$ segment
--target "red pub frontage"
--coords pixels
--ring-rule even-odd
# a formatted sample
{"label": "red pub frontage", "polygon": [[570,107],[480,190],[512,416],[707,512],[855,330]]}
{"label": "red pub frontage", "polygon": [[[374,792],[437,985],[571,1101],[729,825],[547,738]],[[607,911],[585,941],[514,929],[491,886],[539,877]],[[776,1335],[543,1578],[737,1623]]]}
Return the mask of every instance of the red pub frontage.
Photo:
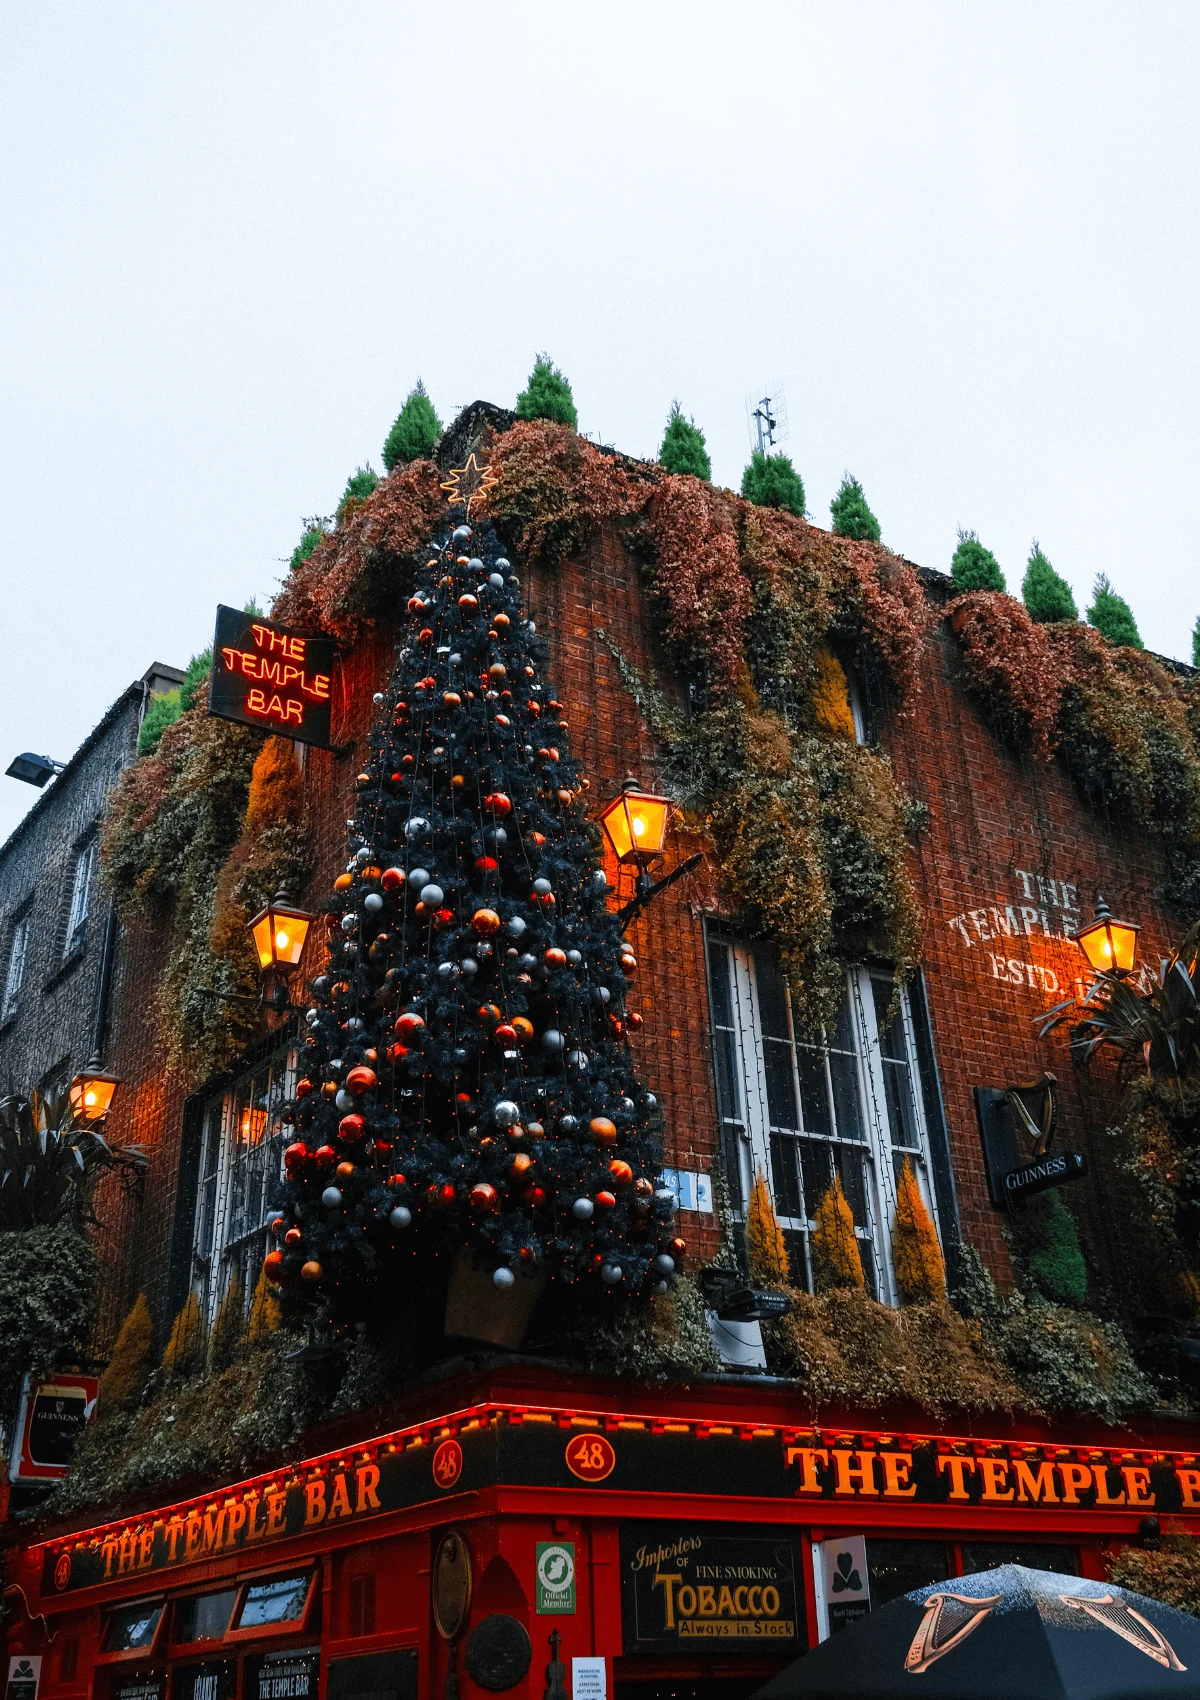
{"label": "red pub frontage", "polygon": [[565,1694],[591,1669],[604,1694],[647,1700],[680,1693],[741,1696],[828,1632],[825,1554],[853,1535],[866,1539],[875,1605],[913,1586],[1012,1561],[1103,1579],[1107,1550],[1138,1537],[1148,1516],[1200,1534],[1200,1457],[1186,1431],[1080,1437],[997,1423],[986,1434],[868,1429],[840,1420],[798,1421],[799,1391],[776,1385],[705,1386],[672,1393],[573,1379],[517,1365],[450,1374],[405,1401],[399,1426],[218,1491],[28,1547],[14,1573],[27,1613],[9,1648],[42,1656],[41,1694],[116,1700],[277,1700],[283,1696],[433,1696],[505,1692],[535,1700],[555,1688],[546,1668],[561,1661]]}
{"label": "red pub frontage", "polygon": [[[817,1642],[908,1590],[1009,1562],[1103,1580],[1124,1551],[1200,1534],[1200,1438],[1186,1348],[1200,1361],[1200,1281],[1137,1200],[1138,1181],[1115,1139],[1125,1088],[1110,1066],[1083,1069],[1054,1007],[1095,983],[1078,941],[1102,893],[1133,926],[1144,965],[1167,959],[1190,914],[1170,893],[1175,846],[1086,787],[1065,758],[1036,756],[969,671],[971,622],[996,618],[997,592],[959,598],[947,577],[586,442],[478,403],[448,430],[433,461],[400,466],[297,562],[269,619],[221,608],[215,700],[189,709],[125,783],[131,840],[154,837],[157,791],[192,800],[197,772],[228,793],[224,862],[200,865],[228,907],[181,916],[187,878],[157,915],[130,880],[108,1067],[120,1083],[104,1132],[147,1153],[138,1185],[99,1187],[99,1367],[140,1303],[154,1349],[101,1451],[105,1398],[76,1458],[74,1510],[16,1492],[3,1533],[9,1700],[741,1700]],[[486,1004],[504,1041],[513,1112],[468,1149],[502,1148],[517,1206],[567,1222],[642,1200],[647,1273],[624,1317],[673,1316],[678,1347],[590,1356],[567,1326],[574,1279],[604,1279],[613,1260],[553,1281],[508,1341],[453,1294],[455,1247],[438,1246],[424,1290],[400,1305],[382,1285],[358,1318],[335,1314],[336,1283],[311,1252],[284,1292],[293,1314],[261,1325],[302,1220],[289,1189],[305,1113],[342,1114],[357,1132],[334,1150],[308,1216],[331,1242],[364,1172],[388,1194],[369,1230],[406,1235],[422,1206],[467,1209],[466,1185],[409,1186],[347,1089],[408,1098],[406,1006],[364,994],[341,1062],[309,1066],[352,932],[363,961],[427,912],[427,964],[458,922],[437,864],[396,834],[384,853],[354,839],[362,796],[401,796],[419,765],[410,753],[381,769],[373,731],[434,723],[446,703],[490,726],[536,708],[546,765],[572,750],[587,783],[545,791],[576,827],[643,793],[652,802],[711,757],[709,717],[740,716],[741,776],[723,743],[715,769],[732,796],[667,808],[653,877],[605,844],[590,893],[621,926],[622,989],[593,1019],[661,1120],[662,1169],[636,1177],[604,1118],[605,1192],[549,1199],[547,1062],[531,1057],[537,1004]],[[190,1456],[175,1414],[222,1397],[255,1351],[267,1386],[312,1373],[305,1422],[278,1433],[233,1412],[255,1444]],[[432,672],[459,660],[428,610],[444,587],[448,623],[490,583],[512,608],[486,635],[497,651],[537,623],[549,657],[544,683],[511,655],[450,690]],[[804,924],[830,1000],[815,1029],[789,976],[765,864],[787,885],[818,838],[825,892]],[[235,878],[293,830],[290,872],[243,905],[268,969],[274,915],[312,927],[281,939],[259,1004],[228,941]],[[191,1062],[162,990],[254,1007],[236,1046]],[[451,548],[463,462],[508,554],[483,566]],[[387,1326],[406,1334],[404,1365],[340,1404],[340,1381]],[[560,549],[538,546],[519,469],[574,516]],[[281,633],[301,694],[263,718],[261,657]],[[504,840],[481,782],[475,866],[497,874]],[[502,934],[498,898],[486,947],[532,985],[540,964]],[[475,1258],[475,1295],[501,1311],[518,1277]],[[449,734],[428,759],[455,808],[464,763]],[[780,821],[745,850],[739,821],[718,849],[720,809]],[[267,789],[292,812],[261,825],[250,777],[274,751]],[[393,683],[408,637],[431,668],[399,704]],[[689,618],[705,633],[700,662],[678,639]],[[1028,1233],[1031,1220],[1054,1232],[1058,1265]],[[538,1262],[532,1237],[511,1259],[521,1278]],[[912,1287],[913,1237],[935,1268]],[[874,1380],[856,1361],[886,1336]]]}

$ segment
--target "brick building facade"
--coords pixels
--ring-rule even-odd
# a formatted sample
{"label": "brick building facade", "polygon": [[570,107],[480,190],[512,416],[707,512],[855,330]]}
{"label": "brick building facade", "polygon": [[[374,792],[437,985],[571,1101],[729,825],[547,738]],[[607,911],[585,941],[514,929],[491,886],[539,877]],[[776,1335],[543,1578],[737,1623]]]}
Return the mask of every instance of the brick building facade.
{"label": "brick building facade", "polygon": [[[116,1700],[266,1700],[266,1695],[439,1697],[582,1692],[543,1683],[547,1654],[601,1665],[604,1700],[737,1699],[831,1627],[820,1571],[831,1540],[862,1535],[876,1604],[911,1586],[1011,1559],[1102,1578],[1107,1544],[1132,1541],[1161,1509],[1182,1532],[1200,1531],[1200,1482],[1193,1425],[1161,1412],[1134,1431],[902,1407],[818,1412],[796,1383],[713,1379],[670,1392],[550,1364],[461,1360],[394,1390],[384,1405],[319,1424],[260,1478],[185,1482],[186,1500],[108,1507],[119,1521],[85,1532],[70,1518],[15,1555],[12,1570],[28,1607],[12,1645],[47,1654],[45,1694]],[[953,1285],[966,1246],[978,1250],[1002,1287],[1012,1278],[1002,1215],[989,1201],[974,1092],[1057,1075],[1061,1143],[1090,1161],[1070,1195],[1100,1304],[1136,1258],[1105,1132],[1118,1103],[1108,1074],[1074,1070],[1062,1030],[1039,1039],[1039,1017],[1076,989],[1083,957],[1073,940],[1099,893],[1141,925],[1143,958],[1155,962],[1182,929],[1157,896],[1166,876],[1155,842],[1133,823],[1099,818],[1060,767],[1015,754],[966,693],[958,644],[942,619],[925,644],[922,689],[906,718],[873,711],[850,679],[859,737],[877,736],[923,820],[910,855],[924,922],[920,967],[894,1002],[888,963],[850,966],[838,1017],[816,1042],[794,1018],[772,949],[738,927],[711,861],[674,883],[631,923],[638,1077],[659,1096],[692,1272],[721,1250],[721,1198],[739,1219],[756,1172],[768,1177],[798,1286],[809,1283],[813,1197],[836,1174],[852,1204],[868,1288],[886,1302],[897,1298],[887,1233],[900,1168],[910,1164],[939,1231]],[[125,931],[110,1064],[123,1080],[108,1130],[149,1153],[145,1191],[100,1190],[103,1332],[109,1342],[137,1292],[148,1294],[160,1346],[189,1292],[198,1290],[211,1318],[232,1273],[247,1284],[261,1260],[279,1163],[274,1145],[253,1135],[286,1092],[295,1028],[273,1020],[230,1074],[207,1081],[168,1066],[158,1001],[169,948],[164,929],[133,921]],[[552,653],[549,670],[598,811],[632,774],[648,786],[660,779],[663,757],[624,682],[618,655],[648,676],[659,661],[658,628],[640,566],[618,526],[604,522],[583,549],[554,566],[521,564],[525,601]],[[334,690],[333,750],[297,748],[316,864],[303,901],[316,910],[342,868],[367,737],[394,660],[394,634],[380,625],[344,648]],[[792,1605],[748,1632],[741,1648],[647,1638],[641,1554],[694,1551],[715,1563],[780,1564]],[[538,1565],[556,1543],[578,1569],[569,1610],[555,1618]],[[471,1569],[463,1615],[447,1629],[442,1585],[465,1548]],[[515,1650],[509,1677],[485,1681],[480,1660],[499,1619]],[[443,464],[460,464],[479,419],[472,409],[444,441]],[[704,846],[677,820],[660,875]],[[924,597],[939,611],[952,593],[942,574],[921,574]],[[630,895],[629,874],[608,860],[614,904]],[[317,973],[322,932],[314,928],[305,969]]]}

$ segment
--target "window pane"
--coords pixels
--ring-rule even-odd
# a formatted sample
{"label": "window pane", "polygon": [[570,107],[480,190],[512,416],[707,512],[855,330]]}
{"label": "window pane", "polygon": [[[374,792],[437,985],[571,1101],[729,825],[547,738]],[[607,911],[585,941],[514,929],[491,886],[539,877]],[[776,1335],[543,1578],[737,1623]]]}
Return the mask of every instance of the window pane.
{"label": "window pane", "polygon": [[104,1651],[124,1651],[149,1646],[153,1640],[163,1606],[161,1601],[150,1605],[144,1604],[119,1609],[110,1616],[104,1639]]}
{"label": "window pane", "polygon": [[772,1134],[770,1144],[771,1154],[772,1186],[776,1215],[789,1218],[802,1218],[803,1214],[797,1166],[797,1141],[785,1136]]}
{"label": "window pane", "polygon": [[914,1589],[954,1576],[953,1549],[943,1542],[907,1540],[867,1539],[867,1551],[871,1605],[875,1609]]}
{"label": "window pane", "polygon": [[881,1070],[884,1083],[889,1135],[893,1146],[915,1148],[919,1142],[912,1095],[913,1081],[902,1012],[898,1012],[886,1030],[882,1025],[891,1001],[891,983],[872,978],[872,988],[876,1018],[879,1028]]}
{"label": "window pane", "polygon": [[222,1638],[226,1631],[236,1596],[236,1588],[182,1600],[176,1605],[175,1638],[180,1643]]}
{"label": "window pane", "polygon": [[711,986],[713,1021],[719,1025],[731,1027],[733,1022],[730,988],[729,945],[710,939],[708,951]]}
{"label": "window pane", "polygon": [[803,1140],[798,1143],[806,1218],[814,1221],[816,1211],[832,1180],[832,1169],[829,1146],[815,1141]]}
{"label": "window pane", "polygon": [[737,1085],[736,1051],[734,1035],[730,1031],[718,1029],[714,1034],[714,1058],[716,1074],[719,1112],[723,1120],[741,1120],[741,1105]]}
{"label": "window pane", "polygon": [[237,1627],[243,1628],[292,1620],[302,1615],[309,1586],[310,1576],[306,1574],[250,1585],[238,1618]]}
{"label": "window pane", "polygon": [[3,1005],[0,1018],[6,1020],[15,1013],[24,979],[30,931],[30,916],[25,916],[14,925],[5,982]]}
{"label": "window pane", "polygon": [[790,1040],[786,987],[773,956],[766,950],[756,949],[754,958],[755,976],[761,1024],[765,1036],[786,1041]]}
{"label": "window pane", "polygon": [[769,1121],[772,1127],[798,1130],[799,1126],[793,1071],[791,1043],[769,1038],[764,1041],[764,1061],[766,1077]]}
{"label": "window pane", "polygon": [[832,1121],[825,1058],[823,1052],[807,1045],[797,1045],[796,1060],[799,1074],[804,1128],[807,1133],[828,1137],[832,1132]]}
{"label": "window pane", "polygon": [[862,1142],[865,1137],[860,1101],[857,1065],[855,1057],[838,1050],[830,1050],[829,1055],[829,1068],[832,1084],[836,1132],[840,1138]]}
{"label": "window pane", "polygon": [[979,1543],[962,1546],[964,1573],[991,1569],[1009,1563],[1071,1575],[1079,1575],[1079,1562],[1077,1549],[1066,1546],[1020,1541]]}

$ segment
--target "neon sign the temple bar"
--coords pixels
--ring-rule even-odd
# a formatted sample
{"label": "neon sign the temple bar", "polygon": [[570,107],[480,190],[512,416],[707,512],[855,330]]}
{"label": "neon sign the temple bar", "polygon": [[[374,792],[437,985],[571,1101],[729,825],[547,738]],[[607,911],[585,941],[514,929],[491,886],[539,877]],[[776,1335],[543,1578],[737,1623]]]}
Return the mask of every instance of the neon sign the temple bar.
{"label": "neon sign the temple bar", "polygon": [[285,628],[265,618],[221,605],[217,611],[209,707],[213,714],[324,748],[331,747],[331,684],[335,645],[330,638],[311,636]]}

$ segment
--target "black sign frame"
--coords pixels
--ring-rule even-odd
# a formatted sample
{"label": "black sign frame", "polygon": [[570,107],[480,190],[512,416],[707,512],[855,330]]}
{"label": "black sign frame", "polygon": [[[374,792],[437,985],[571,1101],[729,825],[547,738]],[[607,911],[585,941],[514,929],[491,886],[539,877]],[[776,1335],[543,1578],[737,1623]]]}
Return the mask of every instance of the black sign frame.
{"label": "black sign frame", "polygon": [[307,634],[281,625],[263,616],[219,604],[217,611],[209,694],[209,713],[319,748],[331,749],[332,682],[337,646],[332,638]]}
{"label": "black sign frame", "polygon": [[1024,1148],[1008,1089],[975,1086],[974,1095],[990,1200],[994,1208],[1008,1212],[1025,1197],[1063,1184],[1088,1172],[1087,1159],[1082,1153],[1050,1150],[1043,1156],[1031,1158]]}
{"label": "black sign frame", "polygon": [[795,1658],[808,1647],[805,1571],[799,1530],[749,1525],[654,1521],[620,1524],[620,1557],[623,1653],[666,1657],[747,1655]]}

